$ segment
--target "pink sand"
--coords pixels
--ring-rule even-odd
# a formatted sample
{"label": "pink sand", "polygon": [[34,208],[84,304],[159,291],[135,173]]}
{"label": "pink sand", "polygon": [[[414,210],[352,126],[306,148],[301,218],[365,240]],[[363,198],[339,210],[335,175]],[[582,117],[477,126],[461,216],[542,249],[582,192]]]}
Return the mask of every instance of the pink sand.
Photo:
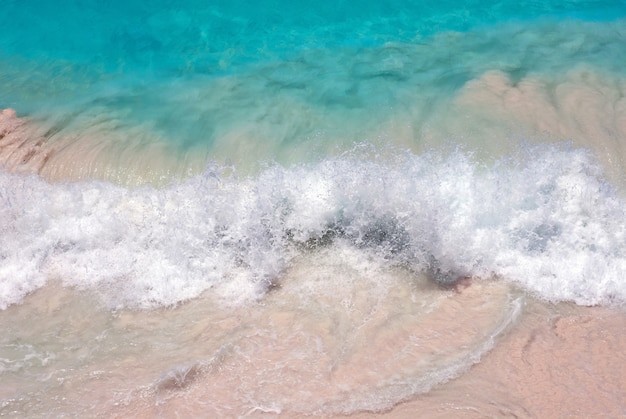
{"label": "pink sand", "polygon": [[563,307],[560,314],[548,307],[538,305],[491,353],[464,375],[426,394],[396,406],[392,411],[381,414],[366,413],[353,415],[354,418],[457,418],[511,417],[534,418],[626,418],[626,321],[626,311],[603,308]]}

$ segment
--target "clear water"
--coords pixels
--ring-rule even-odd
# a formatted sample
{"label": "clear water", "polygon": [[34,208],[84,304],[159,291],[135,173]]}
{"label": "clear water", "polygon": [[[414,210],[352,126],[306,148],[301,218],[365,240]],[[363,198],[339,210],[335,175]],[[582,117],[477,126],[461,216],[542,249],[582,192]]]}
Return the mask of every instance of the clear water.
{"label": "clear water", "polygon": [[[430,125],[429,113],[442,114],[463,85],[489,71],[501,71],[515,83],[530,75],[555,79],[580,65],[590,65],[599,70],[623,74],[623,2],[464,2],[460,5],[453,2],[384,2],[280,5],[276,3],[234,2],[140,3],[64,2],[63,8],[49,2],[8,2],[2,14],[0,104],[53,124],[52,130],[80,136],[87,128],[102,127],[109,142],[124,143],[164,142],[171,146],[170,153],[197,154],[223,162],[228,159],[242,167],[255,167],[259,158],[288,164],[302,160],[302,154],[326,154],[330,148],[372,139],[376,129],[401,112],[412,112],[406,123]],[[414,135],[402,141],[417,149],[422,139]],[[126,150],[133,145],[116,144]]]}
{"label": "clear water", "polygon": [[512,330],[529,300],[615,306],[626,304],[626,231],[624,197],[626,178],[626,3],[622,1],[480,2],[264,2],[49,2],[8,0],[0,12],[0,108],[13,108],[0,114],[0,310],[0,387],[0,414],[20,416],[207,414],[230,417],[260,414],[328,414],[384,410],[462,374]]}

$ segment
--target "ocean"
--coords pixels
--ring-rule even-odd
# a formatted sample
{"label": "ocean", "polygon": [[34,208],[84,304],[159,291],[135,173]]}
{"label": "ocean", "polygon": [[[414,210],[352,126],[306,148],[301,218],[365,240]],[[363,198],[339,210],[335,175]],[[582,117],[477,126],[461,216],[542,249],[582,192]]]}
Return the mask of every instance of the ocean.
{"label": "ocean", "polygon": [[626,50],[626,1],[611,0],[508,1],[372,2],[200,1],[4,0],[0,18],[0,416],[13,417],[380,417],[500,417],[617,416],[626,414],[626,338]]}

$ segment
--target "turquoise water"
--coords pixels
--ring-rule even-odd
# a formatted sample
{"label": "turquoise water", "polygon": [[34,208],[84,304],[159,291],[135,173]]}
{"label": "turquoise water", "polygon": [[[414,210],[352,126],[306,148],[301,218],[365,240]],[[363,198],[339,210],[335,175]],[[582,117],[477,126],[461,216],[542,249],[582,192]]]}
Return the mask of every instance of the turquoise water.
{"label": "turquoise water", "polygon": [[530,22],[539,18],[556,22],[563,19],[610,21],[622,17],[625,10],[623,2],[589,1],[516,2],[512,1],[467,2],[443,1],[436,3],[398,1],[376,2],[301,2],[286,4],[279,1],[263,2],[238,1],[220,2],[186,1],[173,4],[169,1],[143,2],[66,1],[59,5],[43,1],[9,1],[4,4],[2,48],[5,57],[22,57],[39,63],[58,60],[60,64],[96,67],[89,70],[95,74],[149,72],[165,73],[162,77],[174,77],[195,73],[216,75],[235,72],[243,64],[294,57],[304,50],[347,47],[358,48],[376,47],[388,42],[415,43],[445,31],[466,32],[509,21]]}
{"label": "turquoise water", "polygon": [[188,414],[329,414],[384,410],[458,376],[483,357],[515,323],[530,300],[616,306],[626,304],[626,67],[626,1],[376,2],[62,1],[6,0],[0,12],[0,111],[0,126],[0,326],[0,382],[0,415],[41,417],[48,415],[121,416]]}
{"label": "turquoise water", "polygon": [[[15,108],[19,114],[53,122],[55,131],[81,132],[98,123],[92,112],[112,120],[124,143],[140,134],[142,142],[164,141],[178,152],[192,150],[223,161],[227,158],[245,167],[251,164],[231,143],[225,152],[221,143],[245,127],[245,136],[256,134],[254,149],[258,157],[287,163],[302,160],[301,154],[327,149],[333,145],[371,140],[373,129],[407,108],[416,110],[407,122],[423,125],[426,112],[439,112],[464,84],[491,70],[501,70],[515,82],[531,74],[557,78],[578,65],[590,65],[603,71],[622,73],[625,59],[623,19],[626,9],[623,2],[439,2],[435,6],[424,2],[388,2],[279,5],[275,3],[237,2],[212,3],[66,2],[62,5],[34,2],[8,2],[0,18],[2,33],[0,40],[0,105]],[[138,127],[142,134],[124,132]],[[411,137],[412,148],[421,141]],[[285,150],[287,144],[297,150]]]}

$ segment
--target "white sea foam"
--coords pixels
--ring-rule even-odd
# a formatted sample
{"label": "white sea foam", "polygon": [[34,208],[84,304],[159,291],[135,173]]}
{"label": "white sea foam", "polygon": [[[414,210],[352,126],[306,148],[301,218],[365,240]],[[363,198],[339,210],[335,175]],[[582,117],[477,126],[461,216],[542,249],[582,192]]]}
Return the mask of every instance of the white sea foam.
{"label": "white sea foam", "polygon": [[447,156],[403,154],[391,159],[366,158],[359,151],[313,164],[290,167],[272,166],[253,178],[237,179],[214,168],[188,180],[162,189],[147,187],[131,189],[97,181],[53,185],[35,177],[0,172],[0,307],[7,308],[52,279],[60,279],[64,285],[94,291],[110,306],[144,308],[171,305],[193,298],[210,289],[231,305],[259,298],[276,283],[295,256],[340,239],[357,248],[373,250],[390,263],[428,272],[443,283],[462,277],[504,277],[549,300],[571,300],[583,305],[626,302],[626,230],[623,205],[587,152],[563,146],[529,146],[517,156],[483,168],[460,150]]}

